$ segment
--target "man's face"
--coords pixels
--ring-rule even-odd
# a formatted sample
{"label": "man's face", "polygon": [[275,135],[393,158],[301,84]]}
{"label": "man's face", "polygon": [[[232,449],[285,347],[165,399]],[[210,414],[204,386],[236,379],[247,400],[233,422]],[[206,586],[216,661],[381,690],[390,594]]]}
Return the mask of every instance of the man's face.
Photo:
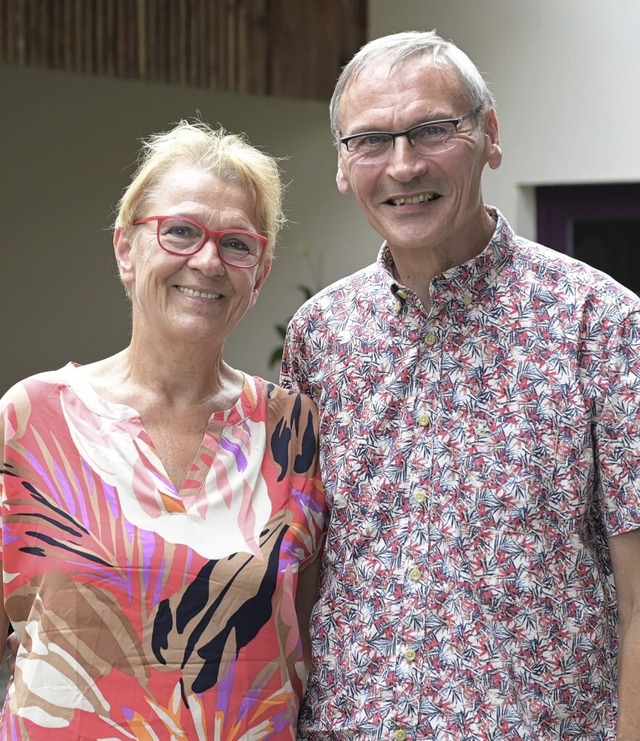
{"label": "man's face", "polygon": [[[386,161],[373,164],[363,161],[340,144],[337,183],[341,192],[353,191],[370,224],[389,244],[392,250],[413,249],[450,252],[477,240],[478,227],[486,217],[481,190],[481,177],[484,166],[497,167],[501,159],[496,112],[482,112],[461,122],[448,150],[426,156],[417,153],[406,137],[397,137]],[[457,118],[469,113],[473,106],[465,97],[456,72],[451,67],[434,67],[428,57],[416,57],[390,69],[384,65],[365,71],[347,87],[340,106],[340,136],[346,136],[367,131],[399,131],[432,120]]]}

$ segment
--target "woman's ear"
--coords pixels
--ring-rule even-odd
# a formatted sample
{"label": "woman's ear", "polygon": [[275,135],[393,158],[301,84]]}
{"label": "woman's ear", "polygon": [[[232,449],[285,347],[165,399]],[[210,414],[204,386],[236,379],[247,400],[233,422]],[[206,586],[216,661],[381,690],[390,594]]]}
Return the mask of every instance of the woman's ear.
{"label": "woman's ear", "polygon": [[249,308],[252,308],[256,303],[263,285],[271,270],[272,264],[272,257],[267,257],[259,268],[255,280],[250,301]]}
{"label": "woman's ear", "polygon": [[126,227],[119,226],[115,228],[113,241],[116,260],[121,281],[126,285],[133,282],[133,275],[131,255],[132,248],[129,231]]}

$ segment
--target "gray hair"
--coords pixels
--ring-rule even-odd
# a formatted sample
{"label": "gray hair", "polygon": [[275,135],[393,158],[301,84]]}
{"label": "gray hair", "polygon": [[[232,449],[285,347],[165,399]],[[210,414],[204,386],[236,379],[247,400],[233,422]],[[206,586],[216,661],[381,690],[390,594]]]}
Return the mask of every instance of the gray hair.
{"label": "gray hair", "polygon": [[340,107],[342,98],[350,83],[368,68],[381,62],[387,63],[392,68],[415,56],[422,55],[429,56],[435,66],[452,66],[457,73],[472,107],[480,106],[484,109],[495,107],[495,100],[482,74],[468,56],[452,42],[444,40],[434,31],[425,32],[409,31],[389,35],[372,40],[359,50],[343,69],[336,85],[330,104],[330,119],[332,132],[337,139],[340,131]]}

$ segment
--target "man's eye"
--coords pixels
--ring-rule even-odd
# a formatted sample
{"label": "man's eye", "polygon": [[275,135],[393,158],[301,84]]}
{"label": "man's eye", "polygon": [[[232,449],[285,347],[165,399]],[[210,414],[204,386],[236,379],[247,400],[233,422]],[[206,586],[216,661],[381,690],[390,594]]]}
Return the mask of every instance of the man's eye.
{"label": "man's eye", "polygon": [[391,138],[387,135],[374,133],[359,137],[351,141],[351,148],[357,151],[369,151],[383,147],[385,147],[389,142]]}
{"label": "man's eye", "polygon": [[367,146],[376,146],[381,144],[387,141],[389,138],[382,135],[376,134],[372,134],[363,138],[363,143]]}
{"label": "man's eye", "polygon": [[423,139],[447,137],[455,133],[455,126],[447,123],[436,123],[432,124],[427,124],[415,130],[413,135],[413,139]]}

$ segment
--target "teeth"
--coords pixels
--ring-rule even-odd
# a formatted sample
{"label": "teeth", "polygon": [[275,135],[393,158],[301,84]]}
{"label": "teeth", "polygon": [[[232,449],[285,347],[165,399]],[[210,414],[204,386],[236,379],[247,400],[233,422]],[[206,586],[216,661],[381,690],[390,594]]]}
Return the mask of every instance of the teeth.
{"label": "teeth", "polygon": [[212,299],[221,297],[221,295],[216,293],[210,293],[197,290],[181,286],[177,286],[178,290],[183,293],[189,296],[196,297],[200,297]]}
{"label": "teeth", "polygon": [[394,205],[416,205],[422,203],[426,201],[431,201],[435,200],[437,196],[434,192],[430,194],[421,194],[416,196],[400,198],[396,199],[390,199],[393,206]]}

